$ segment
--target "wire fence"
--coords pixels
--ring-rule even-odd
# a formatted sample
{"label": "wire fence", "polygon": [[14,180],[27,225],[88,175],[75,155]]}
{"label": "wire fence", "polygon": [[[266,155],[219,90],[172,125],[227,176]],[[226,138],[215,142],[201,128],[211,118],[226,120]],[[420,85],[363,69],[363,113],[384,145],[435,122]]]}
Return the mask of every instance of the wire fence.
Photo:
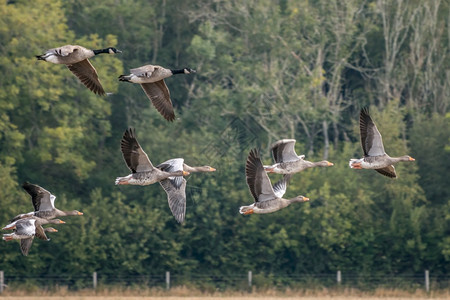
{"label": "wire fence", "polygon": [[53,289],[61,287],[65,287],[71,290],[109,288],[109,287],[155,288],[168,289],[179,286],[184,286],[195,289],[214,291],[263,289],[284,289],[351,288],[363,290],[373,290],[379,288],[407,290],[415,290],[422,289],[428,292],[432,291],[450,289],[450,276],[445,275],[433,276],[427,271],[421,274],[381,275],[357,274],[344,274],[339,271],[334,274],[254,274],[250,271],[246,273],[219,275],[207,274],[179,274],[167,272],[163,274],[134,275],[122,274],[108,274],[96,271],[92,274],[72,275],[58,274],[40,276],[5,274],[0,270],[0,293],[5,289],[12,290],[31,288]]}

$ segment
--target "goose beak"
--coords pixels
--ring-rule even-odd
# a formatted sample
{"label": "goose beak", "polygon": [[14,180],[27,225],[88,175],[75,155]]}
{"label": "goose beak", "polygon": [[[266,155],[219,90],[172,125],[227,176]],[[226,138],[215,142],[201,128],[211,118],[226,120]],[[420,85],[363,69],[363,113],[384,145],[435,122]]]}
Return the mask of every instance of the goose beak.
{"label": "goose beak", "polygon": [[212,172],[216,171],[216,169],[211,167],[210,170]]}
{"label": "goose beak", "polygon": [[115,53],[122,53],[122,51],[117,49],[116,50],[117,52]]}
{"label": "goose beak", "polygon": [[327,162],[328,166],[333,166],[334,164],[330,162]]}
{"label": "goose beak", "polygon": [[185,176],[186,176],[190,174],[190,173],[186,171],[182,171],[184,177]]}
{"label": "goose beak", "polygon": [[415,161],[415,159],[411,157],[409,157],[409,161]]}
{"label": "goose beak", "polygon": [[83,213],[81,212],[76,213],[79,215],[83,215]]}
{"label": "goose beak", "polygon": [[67,222],[60,220],[59,224],[60,223],[61,224],[65,224]]}
{"label": "goose beak", "polygon": [[309,201],[310,199],[307,197],[303,197],[304,202],[305,201]]}

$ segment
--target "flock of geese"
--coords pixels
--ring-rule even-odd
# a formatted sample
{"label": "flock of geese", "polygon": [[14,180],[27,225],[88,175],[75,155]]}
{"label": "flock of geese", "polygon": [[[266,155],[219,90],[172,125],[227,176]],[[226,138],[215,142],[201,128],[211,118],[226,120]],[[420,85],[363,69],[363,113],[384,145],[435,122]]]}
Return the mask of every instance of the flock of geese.
{"label": "flock of geese", "polygon": [[[312,162],[305,160],[305,156],[295,154],[295,139],[284,139],[272,144],[271,149],[274,165],[263,165],[259,149],[252,149],[247,158],[245,169],[247,185],[254,199],[254,204],[240,207],[239,212],[244,215],[272,213],[288,206],[293,203],[310,201],[307,197],[301,195],[290,199],[283,198],[292,175],[308,168],[333,166],[333,163],[326,161]],[[154,166],[137,140],[134,128],[128,128],[124,133],[120,142],[123,159],[132,173],[123,177],[116,177],[115,185],[149,185],[158,182],[167,194],[169,207],[177,222],[184,223],[186,210],[186,176],[195,172],[215,172],[215,168],[208,166],[192,167],[184,163],[184,158],[171,159]],[[3,234],[4,241],[20,240],[20,248],[23,255],[27,256],[35,236],[43,240],[49,241],[46,232],[58,232],[52,227],[43,228],[47,224],[64,224],[58,217],[69,216],[79,216],[84,214],[76,210],[64,211],[57,209],[54,204],[56,197],[38,185],[25,182],[22,186],[31,197],[34,211],[17,215],[2,230],[13,230],[13,233]],[[354,169],[373,169],[382,174],[391,178],[397,177],[393,164],[402,161],[415,161],[409,156],[391,157],[385,152],[381,135],[370,116],[368,107],[360,110],[360,133],[364,157],[359,159],[350,159],[349,166]],[[96,50],[92,50],[76,45],[68,45],[48,50],[37,59],[57,64],[65,64],[74,75],[89,89],[100,96],[106,94],[100,82],[96,71],[88,59],[96,55],[122,53],[113,47]],[[167,121],[176,119],[169,91],[163,79],[176,74],[195,74],[195,70],[187,68],[173,70],[154,65],[147,65],[130,70],[131,75],[120,75],[118,80],[140,84],[147,96],[158,111]],[[272,185],[269,177],[270,173],[282,174],[283,178]]]}

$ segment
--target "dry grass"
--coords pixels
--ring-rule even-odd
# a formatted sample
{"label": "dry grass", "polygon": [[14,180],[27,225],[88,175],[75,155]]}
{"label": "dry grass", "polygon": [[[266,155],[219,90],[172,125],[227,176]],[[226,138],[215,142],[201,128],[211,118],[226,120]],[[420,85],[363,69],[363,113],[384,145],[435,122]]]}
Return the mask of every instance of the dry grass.
{"label": "dry grass", "polygon": [[116,288],[110,289],[103,289],[96,292],[92,290],[84,290],[75,292],[69,291],[65,288],[60,288],[55,291],[48,291],[40,290],[32,292],[30,291],[5,291],[0,298],[2,300],[16,299],[25,300],[65,299],[68,300],[113,300],[117,299],[134,300],[201,300],[214,299],[229,300],[233,299],[237,300],[250,299],[281,300],[292,300],[296,299],[311,300],[331,299],[344,300],[354,300],[358,299],[371,300],[398,300],[413,299],[417,300],[426,299],[450,299],[450,290],[445,290],[437,292],[433,292],[427,295],[423,290],[418,290],[414,292],[409,292],[400,290],[378,289],[372,292],[363,292],[359,290],[349,289],[292,290],[288,289],[284,291],[274,290],[267,290],[261,291],[255,290],[251,293],[230,291],[226,292],[218,292],[208,293],[183,287],[177,287],[167,291],[160,289],[122,289]]}

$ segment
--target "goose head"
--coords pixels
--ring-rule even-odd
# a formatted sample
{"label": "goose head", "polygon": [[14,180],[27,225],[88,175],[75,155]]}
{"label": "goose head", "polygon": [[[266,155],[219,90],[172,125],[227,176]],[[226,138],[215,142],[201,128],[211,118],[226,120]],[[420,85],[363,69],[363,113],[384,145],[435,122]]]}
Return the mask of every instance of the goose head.
{"label": "goose head", "polygon": [[212,167],[208,166],[203,166],[198,169],[200,169],[205,172],[212,172],[216,171],[216,169]]}
{"label": "goose head", "polygon": [[109,47],[108,49],[107,47],[109,55],[110,54],[121,53],[123,52],[113,47]]}
{"label": "goose head", "polygon": [[196,70],[188,68],[185,68],[183,69],[185,74],[197,73],[196,72]]}
{"label": "goose head", "polygon": [[301,195],[299,196],[298,196],[292,199],[292,202],[306,202],[310,200],[309,198]]}

